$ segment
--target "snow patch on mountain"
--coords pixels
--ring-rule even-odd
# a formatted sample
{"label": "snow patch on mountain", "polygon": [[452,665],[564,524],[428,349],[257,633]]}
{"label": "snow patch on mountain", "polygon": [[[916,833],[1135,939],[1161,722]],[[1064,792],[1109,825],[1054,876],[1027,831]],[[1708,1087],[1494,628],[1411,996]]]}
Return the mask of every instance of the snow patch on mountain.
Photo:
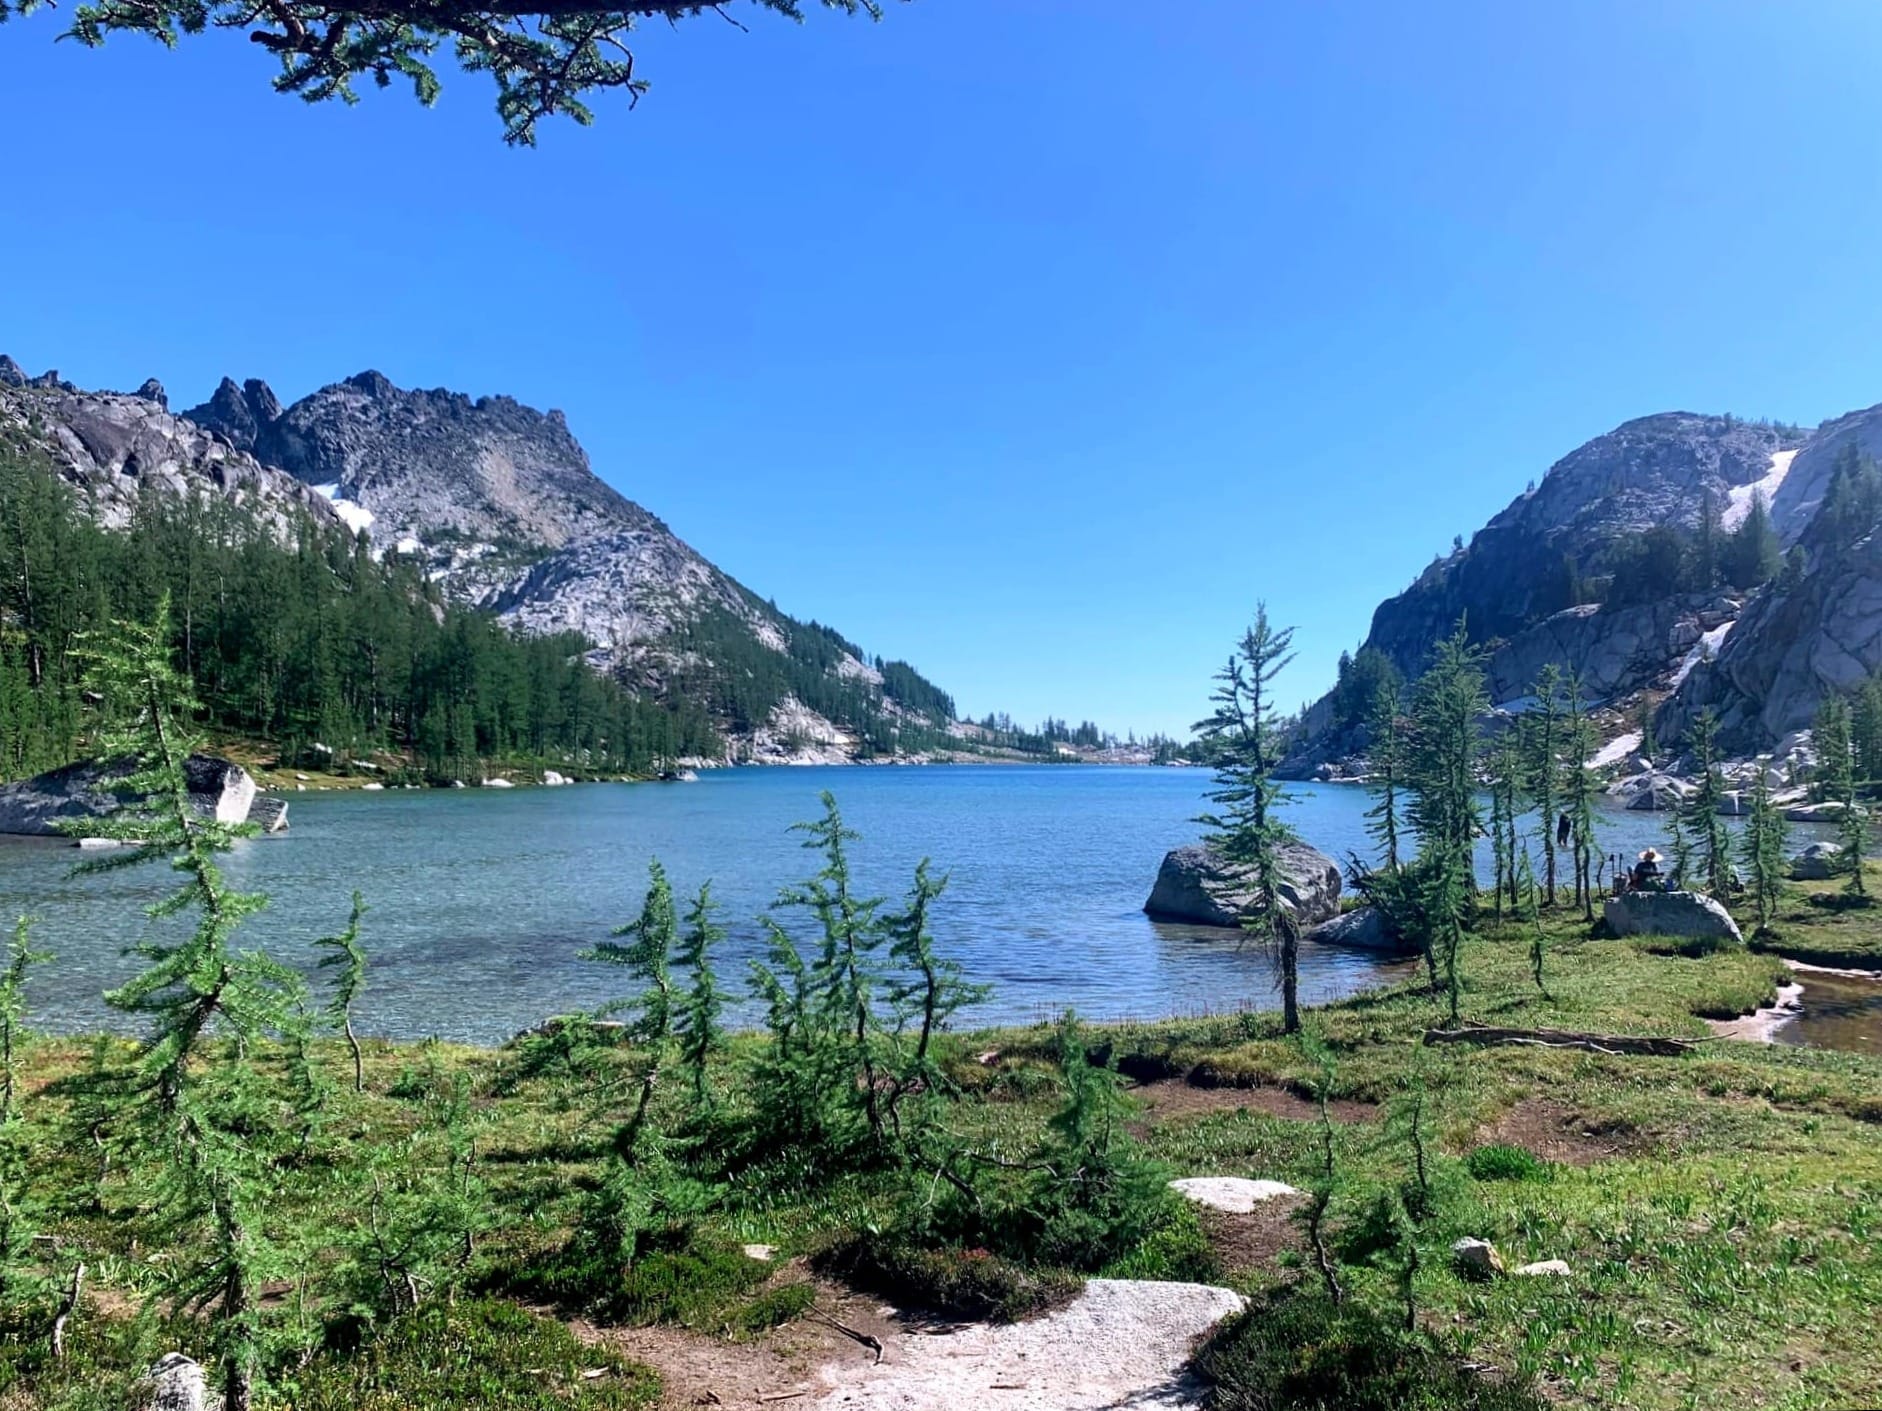
{"label": "snow patch on mountain", "polygon": [[1637,752],[1643,743],[1643,734],[1639,731],[1633,731],[1621,735],[1610,741],[1595,753],[1588,761],[1589,766],[1597,769],[1618,763]]}
{"label": "snow patch on mountain", "polygon": [[1769,470],[1764,477],[1749,484],[1731,488],[1728,493],[1728,502],[1722,514],[1721,525],[1726,531],[1736,529],[1748,515],[1754,500],[1761,500],[1768,513],[1798,453],[1797,448],[1772,452]]}
{"label": "snow patch on mountain", "polygon": [[1674,673],[1671,684],[1676,690],[1700,663],[1715,660],[1726,638],[1735,624],[1735,620],[1728,621],[1709,631],[1705,632],[1687,653]]}
{"label": "snow patch on mountain", "polygon": [[340,495],[341,485],[337,482],[313,486],[315,490],[329,501],[342,521],[356,534],[369,531],[375,519],[374,514],[362,505]]}

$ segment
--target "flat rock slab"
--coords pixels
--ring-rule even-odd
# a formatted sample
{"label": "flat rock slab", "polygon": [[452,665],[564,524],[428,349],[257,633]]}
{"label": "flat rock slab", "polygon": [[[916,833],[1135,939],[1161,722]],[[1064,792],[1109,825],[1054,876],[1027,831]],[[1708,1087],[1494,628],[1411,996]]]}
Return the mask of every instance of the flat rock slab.
{"label": "flat rock slab", "polygon": [[1272,1180],[1225,1177],[1197,1177],[1174,1180],[1170,1184],[1173,1189],[1195,1203],[1231,1213],[1250,1213],[1260,1205],[1276,1199],[1302,1195],[1301,1191],[1284,1183]]}
{"label": "flat rock slab", "polygon": [[884,1363],[843,1368],[838,1384],[819,1399],[794,1402],[832,1411],[948,1411],[996,1405],[1002,1411],[1096,1411],[1128,1404],[1135,1411],[1199,1411],[1206,1390],[1185,1371],[1195,1340],[1245,1304],[1242,1296],[1226,1288],[1186,1283],[1092,1279],[1074,1303],[1046,1317],[1009,1326],[975,1325],[930,1335],[896,1339]]}

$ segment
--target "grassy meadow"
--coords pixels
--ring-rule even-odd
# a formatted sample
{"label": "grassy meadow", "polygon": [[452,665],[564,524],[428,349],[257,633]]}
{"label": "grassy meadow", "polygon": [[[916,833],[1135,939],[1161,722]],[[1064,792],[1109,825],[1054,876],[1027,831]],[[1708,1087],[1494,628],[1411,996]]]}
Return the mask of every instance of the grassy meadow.
{"label": "grassy meadow", "polygon": [[[1408,1284],[1422,1343],[1483,1387],[1531,1386],[1543,1404],[1653,1408],[1826,1408],[1882,1405],[1882,1062],[1860,1056],[1714,1039],[1707,1023],[1766,1005],[1787,973],[1776,955],[1882,961],[1882,911],[1814,907],[1809,888],[1791,897],[1777,931],[1753,947],[1691,957],[1649,940],[1596,939],[1566,908],[1547,919],[1542,991],[1531,974],[1531,929],[1485,921],[1461,953],[1464,1017],[1484,1024],[1691,1037],[1698,1047],[1680,1058],[1421,1043],[1443,1009],[1421,980],[1310,1011],[1311,1046],[1282,1037],[1277,1016],[1256,1013],[1085,1029],[1081,1042],[1125,1090],[1116,1139],[1162,1179],[1202,1175],[1267,1177],[1326,1192],[1326,1237],[1349,1303],[1397,1320],[1408,1286],[1391,1238],[1391,1207],[1414,1171],[1413,1106],[1426,1152],[1421,1259]],[[885,1165],[830,1169],[789,1148],[724,1162],[607,1289],[569,1280],[558,1262],[600,1181],[636,1058],[627,1046],[585,1047],[555,1036],[500,1049],[366,1042],[361,1094],[343,1041],[321,1040],[312,1057],[330,1080],[322,1126],[274,1212],[290,1252],[262,1301],[303,1349],[274,1370],[267,1404],[308,1408],[615,1408],[691,1404],[652,1369],[574,1329],[659,1324],[703,1343],[746,1344],[802,1317],[843,1278],[900,1299],[1011,1317],[1054,1305],[1087,1273],[1221,1282],[1264,1301],[1318,1286],[1298,1200],[1236,1217],[1166,1201],[1080,1267],[902,1237],[937,1183]],[[32,1164],[54,1192],[40,1238],[81,1251],[89,1272],[57,1360],[39,1314],[15,1303],[0,1350],[0,1409],[126,1407],[138,1373],[166,1349],[196,1350],[214,1303],[182,1308],[147,1296],[191,1249],[148,1245],[139,1216],[152,1194],[83,1137],[97,1074],[124,1042],[31,1039],[20,1066]],[[358,1316],[314,1279],[340,1232],[377,1218],[359,1192],[385,1190],[468,1134],[477,1200],[451,1287],[395,1318]],[[1058,1028],[1042,1026],[943,1036],[944,1123],[958,1147],[1021,1167],[1066,1105]],[[1470,1280],[1445,1257],[1452,1239],[1489,1238],[1510,1265],[1561,1258],[1571,1276]],[[742,1034],[714,1062],[728,1121],[763,1040]],[[1233,1385],[1236,1350],[1213,1348],[1221,1407],[1314,1403],[1250,1398]],[[1420,1406],[1493,1404],[1436,1392]],[[327,1232],[297,1252],[289,1229]],[[768,1263],[742,1253],[748,1243],[774,1247]],[[437,1112],[459,1105],[450,1137]],[[660,1089],[654,1118],[679,1095]]]}

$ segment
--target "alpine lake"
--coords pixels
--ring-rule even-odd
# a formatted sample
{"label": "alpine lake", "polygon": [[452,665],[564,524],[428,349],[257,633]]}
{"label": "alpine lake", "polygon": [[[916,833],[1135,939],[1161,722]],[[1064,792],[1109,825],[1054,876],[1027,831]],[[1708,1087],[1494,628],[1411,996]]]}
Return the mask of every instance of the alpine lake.
{"label": "alpine lake", "polygon": [[[951,765],[916,767],[747,768],[704,772],[694,783],[584,784],[547,788],[300,793],[291,796],[289,831],[240,843],[225,865],[232,884],[268,894],[269,906],[243,926],[241,941],[306,965],[311,941],[343,927],[355,889],[365,897],[370,974],[358,1011],[361,1031],[386,1038],[498,1043],[555,1015],[593,1008],[619,995],[621,976],[581,955],[638,912],[651,858],[662,861],[683,900],[709,880],[729,934],[716,956],[722,978],[737,991],[766,945],[761,923],[782,889],[817,869],[793,824],[819,815],[821,791],[830,790],[860,838],[852,855],[861,890],[897,904],[922,858],[950,879],[933,917],[938,948],[993,993],[962,1022],[1002,1023],[1051,1018],[1070,1008],[1090,1019],[1154,1018],[1279,1007],[1272,956],[1234,932],[1154,922],[1141,911],[1165,851],[1196,839],[1210,779],[1194,768]],[[81,852],[62,839],[0,839],[0,910],[34,917],[34,944],[55,957],[33,980],[33,1026],[63,1033],[122,1027],[102,994],[140,968],[130,948],[178,923],[149,921],[142,910],[170,890],[172,875],[160,865],[73,876]],[[1882,981],[1805,975],[1804,1012],[1777,1035],[1779,1041],[1882,1050]],[[1338,860],[1372,855],[1363,820],[1371,795],[1351,785],[1292,785],[1285,821],[1306,841]],[[1410,975],[1409,963],[1305,942],[1299,963],[1302,1002],[1321,1003]],[[1655,814],[1611,810],[1599,818],[1599,852],[1632,854],[1665,838]],[[1795,827],[1793,848],[1827,830]],[[748,1000],[733,1018],[756,1018]]]}

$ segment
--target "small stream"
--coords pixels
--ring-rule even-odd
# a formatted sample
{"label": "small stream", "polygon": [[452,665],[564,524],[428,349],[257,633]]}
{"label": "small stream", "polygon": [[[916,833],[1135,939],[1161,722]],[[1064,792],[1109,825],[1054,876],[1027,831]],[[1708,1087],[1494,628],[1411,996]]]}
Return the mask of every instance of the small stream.
{"label": "small stream", "polygon": [[1773,1040],[1785,1045],[1834,1049],[1882,1057],[1882,976],[1860,977],[1801,970],[1794,973],[1803,988],[1801,1013],[1775,1030]]}

